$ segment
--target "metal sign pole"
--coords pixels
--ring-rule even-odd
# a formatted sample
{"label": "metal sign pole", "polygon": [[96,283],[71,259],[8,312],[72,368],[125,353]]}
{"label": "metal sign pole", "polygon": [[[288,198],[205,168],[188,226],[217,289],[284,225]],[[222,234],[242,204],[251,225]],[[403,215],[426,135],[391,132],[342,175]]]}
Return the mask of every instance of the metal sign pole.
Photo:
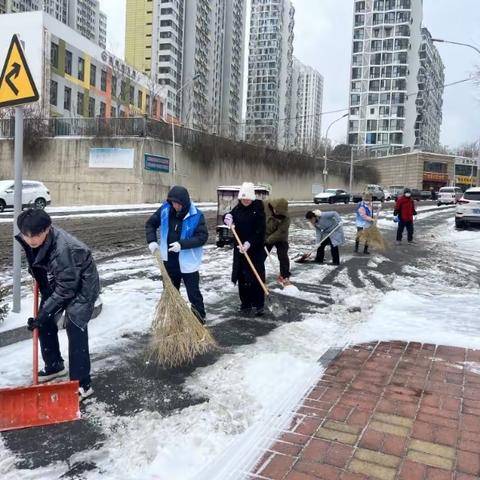
{"label": "metal sign pole", "polygon": [[[23,119],[24,117],[23,106],[17,106],[15,109],[15,129],[14,152],[14,167],[15,173],[14,196],[14,209],[13,236],[17,235],[19,232],[17,225],[17,219],[22,210],[22,178],[23,156],[23,136],[24,130]],[[21,309],[21,248],[19,243],[13,238],[13,313],[20,313]]]}

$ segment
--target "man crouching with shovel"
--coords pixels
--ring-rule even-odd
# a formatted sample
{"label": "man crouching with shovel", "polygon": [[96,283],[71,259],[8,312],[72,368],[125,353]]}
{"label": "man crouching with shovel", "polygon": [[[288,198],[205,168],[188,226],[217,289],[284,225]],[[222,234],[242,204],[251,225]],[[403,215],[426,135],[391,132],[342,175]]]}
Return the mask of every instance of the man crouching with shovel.
{"label": "man crouching with shovel", "polygon": [[87,325],[92,316],[95,302],[100,292],[100,286],[98,272],[90,251],[86,245],[60,228],[52,225],[51,218],[45,211],[37,209],[29,209],[19,215],[17,222],[20,234],[15,237],[24,249],[30,272],[38,284],[41,295],[40,308],[36,318],[29,318],[27,323],[30,330],[38,328],[42,356],[46,367],[38,373],[38,382],[44,383],[67,374],[59,347],[57,320],[60,313],[65,312],[67,333],[69,344],[69,364],[70,380],[79,380],[79,396],[81,401],[93,393],[90,376],[90,360]]}

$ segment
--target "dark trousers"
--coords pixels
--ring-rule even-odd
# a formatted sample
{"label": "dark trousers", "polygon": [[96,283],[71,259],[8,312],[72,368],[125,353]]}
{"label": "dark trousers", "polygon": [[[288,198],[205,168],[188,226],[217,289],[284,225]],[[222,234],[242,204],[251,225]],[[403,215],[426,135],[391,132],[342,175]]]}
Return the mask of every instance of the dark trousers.
{"label": "dark trousers", "polygon": [[330,245],[331,252],[332,258],[332,262],[335,266],[340,264],[340,259],[339,250],[338,246],[333,246],[330,238],[328,238],[321,243],[317,250],[315,261],[319,263],[323,263],[325,254],[325,250],[326,246]]}
{"label": "dark trousers", "polygon": [[[355,244],[355,252],[358,252],[360,243],[359,238],[360,233],[363,231],[363,227],[357,227],[357,234]],[[368,243],[365,243],[364,246],[364,253],[368,253]]]}
{"label": "dark trousers", "polygon": [[280,275],[285,279],[290,278],[291,274],[289,269],[290,263],[288,254],[289,246],[288,242],[281,241],[271,245],[265,245],[270,253],[274,246],[276,247],[278,257],[280,265]]}
{"label": "dark trousers", "polygon": [[[238,277],[238,283],[239,295],[242,309],[253,308],[264,308],[265,298],[264,291],[255,276],[250,270],[250,268],[246,263],[240,269]],[[263,264],[263,268],[259,265],[255,265],[255,266],[260,277],[265,283],[265,269]]]}
{"label": "dark trousers", "polygon": [[403,222],[405,221],[399,220],[396,238],[398,242],[402,240],[403,232],[406,227],[407,231],[407,239],[410,243],[413,239],[413,235],[414,231],[413,221]]}
{"label": "dark trousers", "polygon": [[200,291],[199,285],[200,279],[199,272],[185,273],[181,272],[177,254],[176,258],[176,262],[174,256],[169,253],[169,262],[164,262],[165,266],[175,288],[180,289],[181,281],[183,280],[187,293],[187,295],[192,307],[202,320],[205,319],[206,314],[204,304],[203,297]]}
{"label": "dark trousers", "polygon": [[[83,330],[78,327],[69,319],[67,314],[66,329],[68,340],[69,374],[71,380],[78,380],[82,387],[90,386],[90,367],[91,369],[87,326]],[[46,369],[51,369],[56,367],[63,363],[63,359],[61,355],[58,338],[58,328],[55,320],[52,316],[39,330],[39,337],[42,357],[45,363]]]}

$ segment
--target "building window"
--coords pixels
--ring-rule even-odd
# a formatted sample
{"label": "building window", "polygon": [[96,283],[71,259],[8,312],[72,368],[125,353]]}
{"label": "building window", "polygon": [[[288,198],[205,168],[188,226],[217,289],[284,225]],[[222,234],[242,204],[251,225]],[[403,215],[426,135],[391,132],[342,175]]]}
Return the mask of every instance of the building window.
{"label": "building window", "polygon": [[52,42],[51,43],[51,53],[50,51],[51,57],[51,65],[56,68],[58,68],[59,54],[59,49],[58,45]]}
{"label": "building window", "polygon": [[80,92],[78,92],[77,95],[77,114],[83,116],[84,114],[84,93]]}
{"label": "building window", "polygon": [[125,80],[121,80],[120,97],[123,101],[126,101],[127,89],[127,84]]}
{"label": "building window", "polygon": [[146,109],[149,114],[150,112],[149,113],[150,104],[150,95],[148,94],[146,94]]}
{"label": "building window", "polygon": [[96,86],[96,66],[92,64],[91,63],[90,70],[90,85],[94,87]]}
{"label": "building window", "polygon": [[58,83],[55,81],[51,80],[50,83],[50,104],[54,106],[58,106],[57,105],[58,87]]}
{"label": "building window", "polygon": [[88,112],[88,116],[91,117],[95,117],[95,99],[91,97],[89,99]]}
{"label": "building window", "polygon": [[142,104],[143,96],[142,91],[139,91],[138,94],[138,98],[137,102],[138,102],[137,104],[138,108],[142,108]]}
{"label": "building window", "polygon": [[112,76],[111,94],[113,98],[117,96],[117,78],[116,76]]}
{"label": "building window", "polygon": [[101,118],[105,118],[106,116],[106,104],[104,102],[100,102],[100,116]]}
{"label": "building window", "polygon": [[72,71],[72,52],[71,52],[67,50],[65,52],[65,73],[71,75]]}
{"label": "building window", "polygon": [[158,103],[156,97],[153,101],[152,110],[152,116],[156,116],[157,114],[157,109]]}
{"label": "building window", "polygon": [[85,62],[83,58],[79,57],[78,60],[78,76],[77,74],[78,79],[82,81],[84,80],[85,70]]}
{"label": "building window", "polygon": [[129,91],[129,103],[133,105],[134,104],[135,90],[134,86],[130,86]]}
{"label": "building window", "polygon": [[64,87],[64,110],[66,110],[70,111],[71,107],[71,88],[67,87]]}
{"label": "building window", "polygon": [[104,92],[106,92],[107,88],[107,71],[102,69],[101,72],[101,90]]}
{"label": "building window", "polygon": [[111,108],[111,110],[110,114],[111,118],[116,118],[116,109],[113,105]]}

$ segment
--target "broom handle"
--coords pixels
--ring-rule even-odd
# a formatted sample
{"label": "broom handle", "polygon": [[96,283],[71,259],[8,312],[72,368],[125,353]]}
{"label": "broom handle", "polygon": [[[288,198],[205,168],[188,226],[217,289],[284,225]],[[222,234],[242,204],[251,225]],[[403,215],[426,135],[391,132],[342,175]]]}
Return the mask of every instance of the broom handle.
{"label": "broom handle", "polygon": [[[251,269],[261,286],[267,296],[268,296],[270,292],[260,277],[251,260],[247,252],[244,252],[243,256],[244,255]],[[239,246],[242,246],[241,240],[240,240],[233,224],[232,224],[230,228]]]}
{"label": "broom handle", "polygon": [[[34,328],[33,331],[33,385],[38,385],[38,328]],[[39,289],[38,284],[36,280],[34,280],[33,285],[33,315],[36,320],[38,313],[38,307]]]}

